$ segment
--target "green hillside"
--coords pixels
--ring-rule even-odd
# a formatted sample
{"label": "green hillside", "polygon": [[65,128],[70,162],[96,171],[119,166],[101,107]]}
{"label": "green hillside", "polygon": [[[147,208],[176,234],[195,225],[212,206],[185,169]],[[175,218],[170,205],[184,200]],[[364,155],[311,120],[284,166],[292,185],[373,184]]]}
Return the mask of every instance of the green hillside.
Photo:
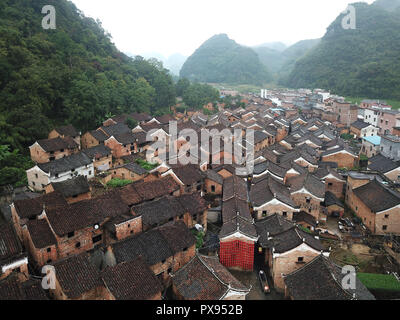
{"label": "green hillside", "polygon": [[400,61],[399,57],[400,47],[400,8],[387,10],[387,1],[381,0],[372,5],[361,3],[354,4],[356,8],[356,29],[344,29],[342,25],[343,13],[329,26],[325,35],[319,44],[302,58],[297,61],[293,70],[283,83],[290,87],[297,88],[304,87],[309,88],[322,87],[344,96],[365,97],[400,100]]}
{"label": "green hillside", "polygon": [[270,74],[260,61],[258,56],[255,51],[250,48],[239,45],[234,41],[228,38],[227,34],[221,34],[212,37],[199,47],[192,56],[187,59],[180,72],[180,77],[195,81],[213,83],[250,84],[261,84],[269,82],[272,79]]}
{"label": "green hillside", "polygon": [[[23,150],[37,139],[44,138],[53,126],[67,123],[71,123],[82,131],[96,127],[108,113],[116,114],[133,111],[162,112],[175,103],[175,87],[171,77],[158,61],[147,61],[139,57],[132,59],[121,53],[111,41],[111,36],[102,29],[101,23],[83,15],[72,2],[64,0],[1,0],[0,5],[0,145],[10,145],[12,149],[18,148]],[[53,5],[56,10],[57,30],[44,30],[41,25],[44,16],[41,12],[44,5]]]}

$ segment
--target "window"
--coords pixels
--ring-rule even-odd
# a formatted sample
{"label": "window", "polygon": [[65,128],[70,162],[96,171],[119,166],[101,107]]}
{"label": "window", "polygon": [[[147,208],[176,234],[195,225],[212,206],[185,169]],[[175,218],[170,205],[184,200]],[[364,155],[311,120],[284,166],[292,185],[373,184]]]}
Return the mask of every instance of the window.
{"label": "window", "polygon": [[71,233],[68,233],[67,237],[70,238],[72,238],[74,236],[74,232],[69,232]]}
{"label": "window", "polygon": [[389,215],[387,213],[385,216],[385,219],[388,219],[389,217]]}
{"label": "window", "polygon": [[311,201],[311,199],[310,198],[306,198],[306,203],[308,203],[308,205]]}
{"label": "window", "polygon": [[93,243],[97,243],[101,241],[102,239],[102,235],[98,235],[98,236],[92,238]]}
{"label": "window", "polygon": [[385,225],[382,227],[383,231],[386,231],[387,230],[387,226]]}
{"label": "window", "polygon": [[47,251],[48,253],[51,252],[51,248],[47,248]]}
{"label": "window", "polygon": [[304,257],[298,257],[298,258],[297,262],[302,263],[304,262]]}
{"label": "window", "polygon": [[77,242],[75,246],[76,248],[80,248],[81,247],[81,243],[79,242]]}
{"label": "window", "polygon": [[330,187],[333,186],[333,183],[328,183],[328,187],[329,185]]}
{"label": "window", "polygon": [[287,212],[284,212],[282,213],[283,217],[287,217]]}
{"label": "window", "polygon": [[216,188],[213,184],[211,187],[211,192],[215,193],[216,189]]}
{"label": "window", "polygon": [[267,215],[267,211],[263,211],[262,214],[263,217],[266,217]]}

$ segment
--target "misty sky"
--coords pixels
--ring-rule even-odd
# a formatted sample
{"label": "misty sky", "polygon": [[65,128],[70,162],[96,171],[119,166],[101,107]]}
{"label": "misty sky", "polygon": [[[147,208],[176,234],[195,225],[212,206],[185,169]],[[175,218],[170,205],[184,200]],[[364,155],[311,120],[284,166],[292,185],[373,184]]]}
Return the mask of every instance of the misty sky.
{"label": "misty sky", "polygon": [[[127,53],[142,54],[157,52],[167,56],[177,52],[189,56],[206,40],[215,34],[226,33],[232,39],[243,45],[252,46],[268,42],[280,41],[288,44],[292,44],[300,40],[322,37],[330,23],[347,7],[348,3],[357,2],[349,0],[247,0],[243,1],[231,0],[139,0],[72,0],[76,5],[87,16],[100,19],[105,29],[112,34],[114,42],[120,50]],[[364,0],[371,4],[374,0]]]}

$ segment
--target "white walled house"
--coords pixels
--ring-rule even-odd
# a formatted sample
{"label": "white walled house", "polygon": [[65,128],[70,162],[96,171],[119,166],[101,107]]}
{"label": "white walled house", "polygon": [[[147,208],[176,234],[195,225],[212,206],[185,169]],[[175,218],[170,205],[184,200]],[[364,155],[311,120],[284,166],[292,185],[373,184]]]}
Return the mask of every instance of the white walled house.
{"label": "white walled house", "polygon": [[61,182],[80,175],[84,176],[90,179],[94,178],[94,169],[93,160],[91,159],[85,154],[81,152],[67,157],[42,164],[38,164],[27,171],[28,184],[34,191],[43,191],[46,185],[55,182]]}

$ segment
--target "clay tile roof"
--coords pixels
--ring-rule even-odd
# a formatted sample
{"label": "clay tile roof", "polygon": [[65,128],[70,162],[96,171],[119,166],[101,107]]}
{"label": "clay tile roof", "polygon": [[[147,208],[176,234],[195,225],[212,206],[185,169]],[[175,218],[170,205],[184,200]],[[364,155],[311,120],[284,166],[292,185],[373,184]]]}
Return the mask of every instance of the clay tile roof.
{"label": "clay tile roof", "polygon": [[399,163],[392,160],[383,156],[383,155],[379,154],[369,160],[370,164],[368,165],[368,169],[374,171],[380,172],[384,174],[389,172],[399,167],[400,167]]}
{"label": "clay tile roof", "polygon": [[89,165],[94,161],[88,157],[85,153],[81,152],[76,154],[75,154],[46,163],[38,164],[38,167],[43,171],[52,175],[61,173]]}
{"label": "clay tile roof", "polygon": [[297,222],[295,223],[305,222],[309,224],[314,227],[316,227],[317,226],[315,218],[311,215],[303,211],[299,212],[295,212],[293,215],[293,221]]}
{"label": "clay tile roof", "polygon": [[159,228],[159,230],[167,242],[169,246],[172,250],[174,254],[185,250],[195,245],[196,241],[194,235],[189,231],[187,227],[183,221],[179,221],[172,224],[166,225]]}
{"label": "clay tile roof", "polygon": [[67,198],[90,192],[90,187],[86,177],[82,176],[78,176],[78,177],[60,182],[55,183],[52,183],[54,190],[59,192],[66,198]]}
{"label": "clay tile roof", "polygon": [[223,202],[235,197],[246,201],[247,201],[247,184],[243,179],[234,175],[224,180],[223,189]]}
{"label": "clay tile roof", "polygon": [[71,138],[70,139],[57,137],[58,138],[40,140],[36,142],[47,152],[52,152],[57,151],[63,149],[70,149],[77,148],[78,144]]}
{"label": "clay tile roof", "polygon": [[98,145],[87,149],[84,149],[82,152],[86,154],[89,158],[94,159],[98,159],[111,155],[111,149],[108,147],[102,144]]}
{"label": "clay tile roof", "polygon": [[57,244],[56,238],[51,230],[49,225],[46,219],[36,220],[31,220],[27,222],[27,225],[29,233],[34,245],[36,249],[41,249]]}
{"label": "clay tile roof", "polygon": [[336,265],[327,258],[322,255],[320,255],[303,267],[284,277],[284,281],[287,288],[292,299],[297,300],[350,300],[354,299],[361,300],[376,300],[373,296],[365,287],[357,277],[356,280],[356,290],[344,290],[341,284],[344,276],[341,272],[342,268]]}
{"label": "clay tile roof", "polygon": [[88,255],[86,253],[75,256],[62,260],[58,261],[54,264],[57,280],[66,296],[72,299],[80,297],[83,294],[96,288],[104,286],[101,280],[100,273],[89,260]]}
{"label": "clay tile roof", "polygon": [[114,244],[112,247],[117,263],[136,260],[139,256],[143,257],[148,265],[152,266],[167,259],[173,255],[173,252],[159,229],[154,229],[119,242]]}
{"label": "clay tile roof", "polygon": [[208,203],[206,201],[200,194],[200,193],[195,192],[197,193],[188,194],[180,195],[182,196],[176,198],[178,202],[179,202],[184,209],[186,211],[190,213],[188,214],[194,215],[199,213],[203,213],[208,207]]}
{"label": "clay tile roof", "polygon": [[120,215],[126,214],[129,212],[129,208],[122,200],[117,192],[110,192],[99,197],[74,203],[63,208],[58,208],[49,210],[45,209],[51,226],[56,234],[60,236],[66,235],[66,234],[103,223],[107,218],[111,218]]}
{"label": "clay tile roof", "polygon": [[96,130],[90,131],[91,136],[92,136],[100,143],[101,143],[108,139],[108,136],[102,131],[98,129],[99,130]]}
{"label": "clay tile roof", "polygon": [[208,257],[196,255],[190,262],[173,275],[172,280],[174,287],[176,287],[178,294],[186,300],[218,300],[223,298],[228,291],[230,285],[233,291],[234,290],[245,292],[249,292],[249,289],[243,285],[224,267],[220,264],[217,258]]}
{"label": "clay tile roof", "polygon": [[226,223],[234,219],[238,216],[239,216],[245,220],[252,222],[252,218],[249,207],[248,202],[234,197],[222,203],[222,219],[223,223]]}
{"label": "clay tile roof", "polygon": [[117,300],[147,300],[152,298],[156,295],[161,293],[162,289],[162,285],[149,267],[140,256],[135,260],[127,262],[123,262],[113,267],[108,267],[102,271],[102,277],[107,287]]}
{"label": "clay tile roof", "polygon": [[365,122],[361,120],[357,120],[357,121],[351,124],[351,126],[356,128],[359,129],[363,129],[369,126],[370,126],[370,124]]}
{"label": "clay tile roof", "polygon": [[19,200],[14,202],[15,207],[18,215],[21,219],[25,219],[37,216],[41,214],[45,206],[46,209],[52,209],[60,207],[61,208],[67,206],[67,202],[60,192],[53,192],[36,198],[23,200]]}
{"label": "clay tile roof", "polygon": [[192,184],[202,180],[202,176],[199,168],[198,165],[189,164],[184,166],[179,165],[175,166],[175,165],[171,166],[172,170],[177,177],[181,181],[186,185],[192,185]]}
{"label": "clay tile roof", "polygon": [[186,211],[181,205],[176,198],[172,197],[163,197],[161,199],[149,202],[133,207],[132,210],[136,216],[142,216],[142,220],[144,225],[149,226],[156,226],[168,222],[168,221],[186,213]]}
{"label": "clay tile roof", "polygon": [[296,227],[295,227],[274,236],[272,240],[274,249],[276,253],[283,253],[293,249],[299,246],[303,243],[305,243],[312,248],[318,251],[323,251],[324,249],[319,239],[315,239],[312,235],[303,231]]}
{"label": "clay tile roof", "polygon": [[0,282],[0,300],[36,300],[49,300],[45,292],[42,288],[41,281],[31,279],[22,283],[16,276],[11,275],[5,279]]}
{"label": "clay tile roof", "polygon": [[302,190],[304,188],[309,192],[316,197],[320,198],[324,198],[325,192],[325,188],[324,183],[320,181],[317,177],[308,173],[306,173],[301,175],[292,177],[288,179],[287,184],[290,185],[290,189],[291,193]]}
{"label": "clay tile roof", "polygon": [[386,188],[375,179],[371,181],[371,182],[353,190],[353,192],[369,209],[375,213],[390,209],[400,204],[400,194],[394,191],[390,190]]}
{"label": "clay tile roof", "polygon": [[139,194],[133,186],[132,184],[131,184],[117,190],[123,202],[129,206],[135,205],[140,203],[142,200],[142,199]]}
{"label": "clay tile roof", "polygon": [[161,197],[172,193],[176,191],[180,188],[177,182],[171,176],[167,176],[153,181],[143,182],[136,182],[131,185],[136,191],[142,199],[142,201],[146,201]]}
{"label": "clay tile roof", "polygon": [[101,130],[105,132],[108,137],[112,136],[121,135],[132,131],[126,124],[122,123],[118,123],[110,126],[103,126],[102,125]]}
{"label": "clay tile roof", "polygon": [[275,198],[291,207],[295,208],[296,206],[291,197],[290,192],[286,186],[282,183],[278,181],[268,174],[267,174],[264,179],[251,186],[250,197],[251,201],[253,205],[258,207],[267,203]]}
{"label": "clay tile roof", "polygon": [[[0,263],[6,263],[16,257],[20,256],[22,253],[22,248],[19,242],[16,234],[13,227],[8,224],[0,225]],[[1,275],[1,268],[0,273]]]}
{"label": "clay tile roof", "polygon": [[136,163],[132,162],[133,163],[129,163],[122,166],[124,168],[139,175],[144,175],[148,173],[149,172]]}
{"label": "clay tile roof", "polygon": [[65,125],[67,126],[63,126],[55,128],[54,130],[60,134],[60,135],[65,136],[74,137],[79,136],[79,132],[71,125]]}
{"label": "clay tile roof", "polygon": [[257,232],[253,222],[251,222],[242,218],[242,217],[238,216],[224,223],[219,233],[219,238],[223,238],[231,235],[237,232],[239,232],[246,236],[254,238],[258,237],[257,236]]}
{"label": "clay tile roof", "polygon": [[328,191],[325,194],[325,206],[330,207],[328,206],[334,205],[338,205],[340,207],[344,208],[343,202],[339,200],[332,192]]}
{"label": "clay tile roof", "polygon": [[269,238],[281,233],[290,229],[294,226],[293,222],[287,220],[278,214],[273,215],[265,218],[261,220],[255,222],[256,229],[259,236],[259,243],[264,247],[269,247],[273,245]]}
{"label": "clay tile roof", "polygon": [[222,185],[223,183],[223,177],[213,170],[208,170],[206,173],[206,178],[210,179],[210,180]]}
{"label": "clay tile roof", "polygon": [[135,134],[130,131],[120,134],[118,134],[114,135],[114,138],[120,143],[124,145],[131,144],[135,143],[138,139],[138,135]]}

